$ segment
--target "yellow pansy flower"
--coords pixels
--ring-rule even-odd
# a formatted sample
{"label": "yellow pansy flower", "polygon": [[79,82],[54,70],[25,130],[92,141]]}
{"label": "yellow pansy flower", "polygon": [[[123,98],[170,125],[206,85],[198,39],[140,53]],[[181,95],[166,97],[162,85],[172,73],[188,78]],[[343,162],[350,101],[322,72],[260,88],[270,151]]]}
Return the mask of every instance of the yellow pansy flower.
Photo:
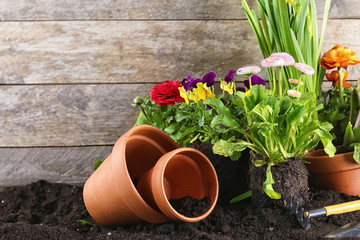
{"label": "yellow pansy flower", "polygon": [[185,91],[184,87],[179,87],[178,90],[179,88],[180,95],[185,101],[186,104],[189,104],[189,100],[188,97],[186,90]]}
{"label": "yellow pansy flower", "polygon": [[225,81],[221,80],[220,83],[220,88],[229,93],[229,94],[233,94],[234,88],[234,82],[228,83]]}
{"label": "yellow pansy flower", "polygon": [[202,101],[209,97],[211,98],[216,96],[215,95],[206,85],[201,82],[200,82],[196,84],[197,88],[193,88],[189,95],[189,99],[194,101],[195,102]]}

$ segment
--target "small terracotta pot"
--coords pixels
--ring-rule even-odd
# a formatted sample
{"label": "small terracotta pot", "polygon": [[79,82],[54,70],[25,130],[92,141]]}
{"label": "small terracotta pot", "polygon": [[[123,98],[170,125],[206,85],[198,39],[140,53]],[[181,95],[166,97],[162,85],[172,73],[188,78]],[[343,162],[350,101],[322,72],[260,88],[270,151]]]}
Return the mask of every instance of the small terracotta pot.
{"label": "small terracotta pot", "polygon": [[155,127],[146,125],[141,125],[131,129],[120,138],[116,142],[111,154],[107,157],[97,170],[89,177],[84,186],[83,195],[85,206],[92,217],[95,221],[104,226],[135,223],[143,220],[153,223],[160,223],[170,221],[165,215],[154,209],[145,202],[138,192],[133,182],[138,180],[142,175],[150,169],[155,166],[156,162],[166,153],[179,147],[167,134]]}
{"label": "small terracotta pot", "polygon": [[[142,125],[133,128],[123,135],[116,143],[111,153],[85,183],[83,193],[84,202],[87,209],[94,220],[104,226],[128,224],[144,221],[152,223],[161,223],[174,220],[193,222],[201,220],[210,214],[216,204],[218,195],[218,183],[216,173],[211,163],[204,154],[194,149],[188,148],[180,148],[166,133],[152,126]],[[181,215],[170,205],[169,199],[177,199],[187,196],[199,199],[206,197],[211,199],[211,207],[205,214],[192,218]]]}
{"label": "small terracotta pot", "polygon": [[[208,158],[199,151],[191,148],[179,148],[168,153],[161,157],[154,167],[141,177],[138,184],[138,190],[142,196],[153,208],[158,209],[170,219],[176,221],[196,222],[205,218],[211,213],[215,206],[218,198],[218,193],[219,189],[217,176],[214,168]],[[190,196],[195,199],[201,199],[205,197],[209,198],[211,202],[210,208],[202,215],[195,217],[187,217],[177,212],[172,206],[169,201],[171,199],[180,199],[187,196]]]}
{"label": "small terracotta pot", "polygon": [[306,165],[306,166],[313,180],[315,186],[320,189],[326,189],[335,190],[339,192],[344,193],[348,195],[355,195],[360,196],[360,165],[355,162],[353,158],[353,152],[342,153],[338,154],[331,158],[325,153],[323,149],[312,151],[303,159],[311,163]]}

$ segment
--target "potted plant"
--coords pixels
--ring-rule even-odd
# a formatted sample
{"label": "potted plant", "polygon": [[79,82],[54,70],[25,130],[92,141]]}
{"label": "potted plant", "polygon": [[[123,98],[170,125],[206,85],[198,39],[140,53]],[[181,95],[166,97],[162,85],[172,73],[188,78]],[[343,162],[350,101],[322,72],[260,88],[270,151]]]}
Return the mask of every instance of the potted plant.
{"label": "potted plant", "polygon": [[[315,117],[317,112],[323,105],[318,105],[314,95],[304,91],[304,81],[292,79],[282,79],[281,71],[291,67],[305,75],[315,73],[311,67],[302,63],[296,63],[290,55],[285,53],[276,53],[262,61],[262,66],[271,68],[271,71],[277,72],[277,84],[272,88],[268,90],[263,86],[251,86],[246,93],[238,91],[233,95],[231,102],[225,105],[217,98],[207,98],[205,102],[218,112],[211,126],[222,129],[230,138],[217,140],[213,148],[215,153],[221,154],[235,159],[239,153],[246,148],[250,148],[253,152],[252,161],[254,168],[253,180],[263,179],[263,185],[256,182],[251,186],[253,194],[263,194],[257,187],[261,186],[264,192],[272,198],[277,199],[293,194],[302,203],[307,200],[307,171],[301,161],[306,154],[321,141],[325,147],[325,151],[333,157],[336,148],[331,144],[332,137],[329,132],[332,127],[330,123],[318,121]],[[285,170],[294,171],[290,173],[277,174],[277,179],[273,179],[272,169],[286,165]],[[248,67],[238,69],[238,74],[248,74],[250,82],[254,72]],[[285,92],[282,89],[282,81],[288,81],[293,87]],[[235,137],[240,132],[241,138]],[[296,180],[300,182],[290,182]],[[290,178],[293,174],[294,179]],[[302,168],[303,172],[299,173]],[[263,198],[264,202],[268,201]]]}
{"label": "potted plant", "polygon": [[360,191],[359,187],[360,181],[360,128],[358,127],[360,119],[359,110],[360,109],[359,98],[357,89],[351,88],[351,83],[345,82],[348,75],[348,66],[357,64],[360,62],[356,57],[355,53],[346,47],[336,45],[322,56],[321,66],[325,69],[334,71],[326,74],[327,79],[333,82],[333,88],[327,91],[324,95],[323,99],[325,107],[319,113],[319,119],[327,119],[336,127],[333,132],[337,145],[337,153],[333,158],[325,155],[323,150],[319,149],[311,152],[304,159],[310,163],[307,166],[316,187],[324,189],[330,189],[351,195],[360,195]]}
{"label": "potted plant", "polygon": [[[299,201],[305,201],[307,197],[307,170],[300,160],[320,141],[324,144],[326,152],[330,155],[334,155],[335,149],[331,142],[332,137],[329,132],[332,128],[331,124],[316,119],[316,113],[323,106],[318,104],[313,94],[304,91],[305,86],[302,80],[308,75],[314,74],[314,70],[308,65],[301,63],[296,63],[293,57],[286,53],[274,53],[261,64],[277,75],[276,80],[270,89],[265,88],[265,81],[255,75],[262,69],[257,66],[250,66],[241,68],[237,71],[231,70],[225,78],[219,82],[222,93],[215,95],[211,87],[203,80],[190,77],[181,83],[179,93],[185,101],[174,106],[178,109],[185,107],[189,108],[191,123],[199,129],[197,135],[199,139],[208,139],[213,145],[213,152],[235,160],[239,159],[243,150],[247,148],[252,150],[252,164],[260,169],[262,173],[254,173],[254,179],[261,179],[261,182],[254,183],[252,194],[267,194],[263,201],[267,202],[267,196],[280,200],[282,193],[284,198],[291,193],[298,196]],[[298,174],[296,178],[305,182],[300,184],[292,183],[285,177],[280,180],[281,176],[274,180],[271,170],[279,166],[289,164],[296,163],[295,171],[287,176],[294,174],[302,168],[305,173]],[[235,73],[248,76],[245,89],[236,88],[236,83],[234,77]],[[300,72],[300,80],[282,78],[282,71],[286,71],[290,68]],[[179,114],[172,121],[179,120],[178,125],[187,125]],[[286,89],[282,88],[284,81],[289,82],[291,87]],[[280,187],[272,188],[275,182],[280,184]],[[282,187],[285,183],[290,186]],[[287,165],[284,169],[291,169]]]}

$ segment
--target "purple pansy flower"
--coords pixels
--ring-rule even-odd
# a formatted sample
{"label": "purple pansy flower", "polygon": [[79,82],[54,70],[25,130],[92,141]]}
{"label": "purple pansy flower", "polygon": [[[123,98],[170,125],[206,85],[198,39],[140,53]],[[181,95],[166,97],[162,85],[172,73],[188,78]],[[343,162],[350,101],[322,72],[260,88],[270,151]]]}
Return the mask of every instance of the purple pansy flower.
{"label": "purple pansy flower", "polygon": [[225,75],[224,81],[227,83],[229,83],[233,81],[234,77],[234,76],[236,72],[235,70],[230,70],[226,76]]}
{"label": "purple pansy flower", "polygon": [[[260,77],[257,75],[253,75],[251,78],[251,85],[266,85],[265,79],[264,81],[261,77]],[[249,79],[248,79],[244,81],[244,84],[247,89],[251,88],[250,87],[249,83]]]}
{"label": "purple pansy flower", "polygon": [[207,85],[207,87],[209,87],[215,84],[215,82],[216,74],[213,72],[208,72],[210,73],[205,74],[202,79],[201,82]]}
{"label": "purple pansy flower", "polygon": [[181,84],[187,92],[188,91],[192,89],[192,88],[196,88],[197,86],[195,85],[199,82],[202,82],[202,80],[198,78],[196,79],[194,79],[190,74],[187,79],[183,79],[183,82],[182,80]]}
{"label": "purple pansy flower", "polygon": [[[264,81],[261,77],[260,77],[257,75],[253,75],[251,78],[251,83],[252,87],[254,85],[266,85],[265,79]],[[244,81],[244,84],[247,89],[250,89],[249,80],[250,79],[248,79]],[[236,91],[239,91],[246,92],[246,89],[242,87],[238,87],[237,89],[236,87]]]}

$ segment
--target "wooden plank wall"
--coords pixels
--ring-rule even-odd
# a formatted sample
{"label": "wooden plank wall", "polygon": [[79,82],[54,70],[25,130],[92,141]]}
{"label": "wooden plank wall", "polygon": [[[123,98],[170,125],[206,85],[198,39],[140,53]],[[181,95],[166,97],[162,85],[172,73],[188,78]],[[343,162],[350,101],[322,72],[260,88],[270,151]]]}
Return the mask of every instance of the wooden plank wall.
{"label": "wooden plank wall", "polygon": [[[170,79],[181,79],[190,74],[200,77],[208,71],[215,71],[219,77],[225,76],[228,70],[251,64],[258,64],[262,56],[242,10],[240,0],[187,0],[104,0],[100,1],[82,0],[32,0],[1,0],[0,8],[0,187],[22,185],[41,179],[76,184],[82,184],[91,173],[93,161],[105,158],[111,151],[113,142],[134,125],[138,111],[131,106],[134,97],[147,95],[154,84]],[[333,0],[329,22],[324,44],[325,50],[338,43],[349,47],[360,55],[360,6],[357,0]],[[352,79],[360,78],[360,67],[352,67],[349,72]],[[320,17],[325,0],[316,0]],[[250,7],[256,8],[256,1],[249,0]]]}

